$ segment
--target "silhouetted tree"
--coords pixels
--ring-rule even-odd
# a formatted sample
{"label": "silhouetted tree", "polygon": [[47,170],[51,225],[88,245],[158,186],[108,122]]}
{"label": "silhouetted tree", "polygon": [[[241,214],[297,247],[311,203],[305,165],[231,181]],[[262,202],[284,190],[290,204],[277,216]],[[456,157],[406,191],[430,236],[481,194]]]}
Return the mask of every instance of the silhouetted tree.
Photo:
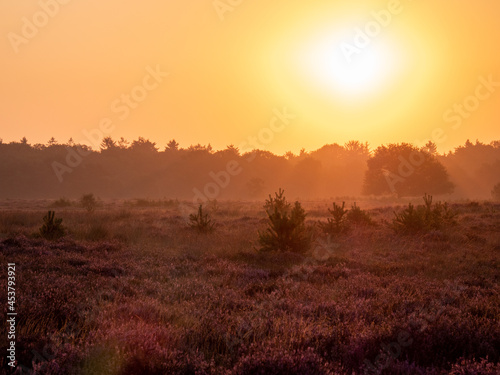
{"label": "silhouetted tree", "polygon": [[173,140],[169,141],[165,149],[167,151],[177,151],[179,148],[179,143],[174,140],[176,139],[171,139]]}
{"label": "silhouetted tree", "polygon": [[20,141],[20,143],[24,145],[28,145],[28,141],[26,137],[23,137]]}
{"label": "silhouetted tree", "polygon": [[127,149],[129,147],[130,143],[123,137],[122,136],[118,142],[118,147],[121,149]]}
{"label": "silhouetted tree", "polygon": [[115,141],[109,136],[108,136],[104,138],[101,143],[100,146],[101,151],[109,151],[113,150],[117,148],[117,145]]}
{"label": "silhouetted tree", "polygon": [[364,155],[368,155],[369,153],[369,146],[368,142],[365,142],[364,144],[359,141],[358,141],[350,140],[352,141],[348,141],[344,146],[344,149],[349,152],[352,153],[356,153]]}
{"label": "silhouetted tree", "polygon": [[227,146],[225,150],[223,150],[225,153],[229,155],[234,157],[238,157],[240,156],[240,152],[239,149],[232,144],[231,144]]}
{"label": "silhouetted tree", "polygon": [[391,194],[396,194],[399,196],[415,196],[422,195],[427,192],[433,194],[438,194],[451,193],[453,190],[453,185],[449,180],[448,173],[441,163],[432,155],[406,143],[400,144],[391,144],[387,146],[381,146],[376,149],[373,156],[367,161],[368,169],[365,175],[364,185],[363,190],[364,194],[372,194],[376,195]]}
{"label": "silhouetted tree", "polygon": [[209,144],[206,146],[204,146],[198,143],[197,145],[190,145],[187,150],[190,152],[201,152],[212,153],[213,149],[211,145]]}
{"label": "silhouetted tree", "polygon": [[151,142],[149,139],[145,139],[139,136],[138,140],[133,141],[130,147],[130,150],[134,151],[145,152],[151,152],[155,153],[159,150],[158,149],[155,142]]}
{"label": "silhouetted tree", "polygon": [[464,145],[458,147],[444,158],[440,157],[439,159],[452,177],[458,188],[457,190],[464,196],[471,197],[481,197],[486,198],[491,196],[491,187],[497,183],[500,172],[500,148],[494,146],[494,143],[486,144],[476,141],[474,145],[469,139]]}
{"label": "silhouetted tree", "polygon": [[36,150],[41,151],[47,148],[46,147],[44,144],[39,143],[32,145],[32,148]]}
{"label": "silhouetted tree", "polygon": [[57,145],[57,140],[53,137],[51,137],[48,142],[47,144],[49,147],[52,146]]}
{"label": "silhouetted tree", "polygon": [[430,139],[423,148],[422,146],[422,151],[425,151],[433,155],[436,155],[437,153],[437,145],[433,142]]}
{"label": "silhouetted tree", "polygon": [[264,232],[259,232],[259,241],[261,245],[261,251],[270,251],[306,253],[310,246],[310,235],[305,224],[306,213],[298,201],[292,206],[287,201],[284,195],[284,191],[280,188],[274,198],[270,195],[264,207],[269,219],[268,226]]}
{"label": "silhouetted tree", "polygon": [[467,139],[464,146],[462,147],[465,148],[473,148],[474,146],[474,144],[468,139]]}

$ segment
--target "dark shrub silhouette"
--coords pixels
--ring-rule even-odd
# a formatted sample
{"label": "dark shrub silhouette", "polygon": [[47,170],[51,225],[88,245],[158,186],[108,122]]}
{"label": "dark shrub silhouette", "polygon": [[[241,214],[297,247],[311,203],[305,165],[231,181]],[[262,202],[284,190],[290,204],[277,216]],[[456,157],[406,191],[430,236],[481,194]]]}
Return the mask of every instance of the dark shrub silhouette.
{"label": "dark shrub silhouette", "polygon": [[292,206],[287,201],[284,195],[284,191],[280,188],[274,198],[270,195],[264,206],[266,212],[269,220],[267,229],[263,232],[259,232],[259,241],[261,245],[261,251],[272,251],[304,253],[309,249],[310,243],[310,236],[305,224],[306,213],[298,201]]}
{"label": "dark shrub silhouette", "polygon": [[204,214],[203,211],[202,205],[200,205],[197,214],[190,214],[189,218],[190,222],[190,226],[195,229],[202,233],[208,233],[213,231],[215,227],[215,222],[211,219],[209,214]]}
{"label": "dark shrub silhouette", "polygon": [[95,197],[91,192],[90,194],[86,194],[84,195],[80,198],[80,202],[81,206],[87,210],[89,212],[93,212],[97,206],[97,201]]}
{"label": "dark shrub silhouette", "polygon": [[333,209],[328,209],[332,217],[327,219],[327,222],[320,222],[318,223],[323,232],[327,234],[336,235],[347,231],[348,227],[347,226],[347,216],[348,210],[345,210],[345,202],[342,202],[342,207],[333,202]]}
{"label": "dark shrub silhouette", "polygon": [[351,207],[351,209],[347,212],[346,217],[347,221],[349,224],[358,225],[374,225],[374,223],[369,213],[357,206],[355,202],[354,203]]}
{"label": "dark shrub silhouette", "polygon": [[433,200],[432,196],[425,194],[423,198],[425,205],[420,205],[415,208],[413,204],[409,203],[408,208],[399,213],[394,212],[395,217],[392,224],[393,229],[398,233],[413,234],[425,231],[441,229],[447,226],[455,224],[456,213],[451,210],[446,203],[442,204],[440,201],[433,206],[432,201]]}
{"label": "dark shrub silhouette", "polygon": [[49,240],[54,240],[64,236],[65,232],[64,228],[62,225],[62,218],[55,218],[55,211],[48,211],[47,215],[43,219],[44,223],[39,230],[42,237]]}
{"label": "dark shrub silhouette", "polygon": [[50,207],[57,208],[61,208],[68,207],[72,206],[72,202],[69,200],[65,198],[60,198],[52,203],[50,206]]}

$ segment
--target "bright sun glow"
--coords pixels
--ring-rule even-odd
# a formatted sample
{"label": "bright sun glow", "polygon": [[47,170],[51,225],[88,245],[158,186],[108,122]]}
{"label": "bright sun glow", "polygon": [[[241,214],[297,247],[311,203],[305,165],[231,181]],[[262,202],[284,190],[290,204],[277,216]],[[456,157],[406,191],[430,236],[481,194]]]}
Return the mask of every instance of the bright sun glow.
{"label": "bright sun glow", "polygon": [[370,44],[354,53],[347,55],[341,47],[342,43],[349,40],[335,35],[320,39],[304,48],[300,53],[301,70],[316,85],[329,92],[333,92],[342,97],[354,97],[358,99],[370,94],[378,94],[394,81],[401,63],[393,45],[381,38],[373,39]]}

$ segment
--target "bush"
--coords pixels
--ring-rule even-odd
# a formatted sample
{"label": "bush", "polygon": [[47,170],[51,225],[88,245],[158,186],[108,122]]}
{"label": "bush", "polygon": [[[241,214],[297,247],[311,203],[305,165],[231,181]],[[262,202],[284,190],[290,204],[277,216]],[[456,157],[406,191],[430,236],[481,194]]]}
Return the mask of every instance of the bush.
{"label": "bush", "polygon": [[497,183],[493,188],[491,193],[492,195],[493,200],[498,201],[500,201],[500,183]]}
{"label": "bush", "polygon": [[347,212],[346,216],[347,222],[348,222],[355,225],[373,225],[374,223],[369,214],[354,203],[351,207],[351,209]]}
{"label": "bush", "polygon": [[69,200],[65,198],[60,198],[52,203],[50,206],[50,207],[57,208],[61,208],[68,207],[72,206],[72,202]]}
{"label": "bush", "polygon": [[425,228],[425,223],[424,218],[420,211],[416,209],[413,204],[409,203],[407,208],[403,212],[399,213],[394,212],[395,217],[393,220],[393,228],[396,232],[409,233],[415,233],[420,231]]}
{"label": "bush", "polygon": [[189,218],[190,222],[190,226],[200,232],[205,233],[212,232],[215,226],[215,222],[211,219],[209,214],[203,214],[203,209],[201,203],[197,214],[190,214]]}
{"label": "bush", "polygon": [[348,210],[345,210],[345,202],[343,202],[341,207],[335,203],[333,203],[333,209],[328,209],[332,217],[327,219],[327,222],[318,222],[318,224],[324,233],[329,234],[337,235],[346,231],[347,231],[347,216]]}
{"label": "bush", "polygon": [[274,198],[270,195],[264,206],[266,212],[269,220],[267,229],[264,233],[259,231],[259,242],[261,246],[261,251],[273,251],[303,253],[309,249],[311,240],[309,232],[305,225],[306,213],[299,202],[295,202],[293,209],[287,201],[281,188]]}
{"label": "bush", "polygon": [[91,194],[87,194],[83,195],[80,199],[80,202],[81,206],[87,210],[89,212],[93,212],[97,206],[97,201],[94,195],[95,194],[89,193]]}
{"label": "bush", "polygon": [[413,234],[425,231],[441,229],[450,225],[456,224],[456,213],[449,208],[448,204],[439,202],[433,206],[432,201],[432,196],[425,194],[423,198],[425,205],[420,205],[415,208],[413,204],[409,203],[408,207],[403,212],[399,213],[394,212],[395,217],[392,226],[395,231],[401,233]]}
{"label": "bush", "polygon": [[99,241],[103,240],[107,238],[109,234],[108,230],[102,223],[98,222],[91,224],[89,229],[86,235],[86,239],[92,241]]}
{"label": "bush", "polygon": [[44,223],[39,230],[42,237],[49,240],[54,240],[63,237],[65,233],[64,226],[63,228],[62,223],[63,219],[59,218],[55,218],[55,211],[48,211],[47,215],[43,219]]}

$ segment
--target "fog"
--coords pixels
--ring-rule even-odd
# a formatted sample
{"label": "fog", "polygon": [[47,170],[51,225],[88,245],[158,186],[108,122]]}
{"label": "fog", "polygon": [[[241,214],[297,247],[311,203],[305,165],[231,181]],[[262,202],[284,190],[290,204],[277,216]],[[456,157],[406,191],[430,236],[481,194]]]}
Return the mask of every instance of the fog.
{"label": "fog", "polygon": [[259,200],[283,187],[289,197],[305,199],[329,199],[333,197],[388,196],[417,196],[426,192],[458,199],[491,199],[492,188],[500,182],[500,141],[489,144],[467,142],[448,154],[437,154],[435,145],[431,143],[420,149],[408,144],[388,145],[372,148],[366,143],[352,141],[344,145],[328,144],[315,151],[281,155],[259,150],[241,154],[237,148],[231,146],[216,152],[210,146],[194,145],[182,149],[173,139],[164,150],[159,150],[155,143],[142,138],[129,143],[123,140],[119,142],[106,138],[98,151],[70,142],[61,145],[53,141],[46,145],[30,145],[26,139],[8,144],[0,143],[0,199],[34,199],[77,198],[85,193],[92,193],[101,198],[136,198],[198,200],[214,199]]}

